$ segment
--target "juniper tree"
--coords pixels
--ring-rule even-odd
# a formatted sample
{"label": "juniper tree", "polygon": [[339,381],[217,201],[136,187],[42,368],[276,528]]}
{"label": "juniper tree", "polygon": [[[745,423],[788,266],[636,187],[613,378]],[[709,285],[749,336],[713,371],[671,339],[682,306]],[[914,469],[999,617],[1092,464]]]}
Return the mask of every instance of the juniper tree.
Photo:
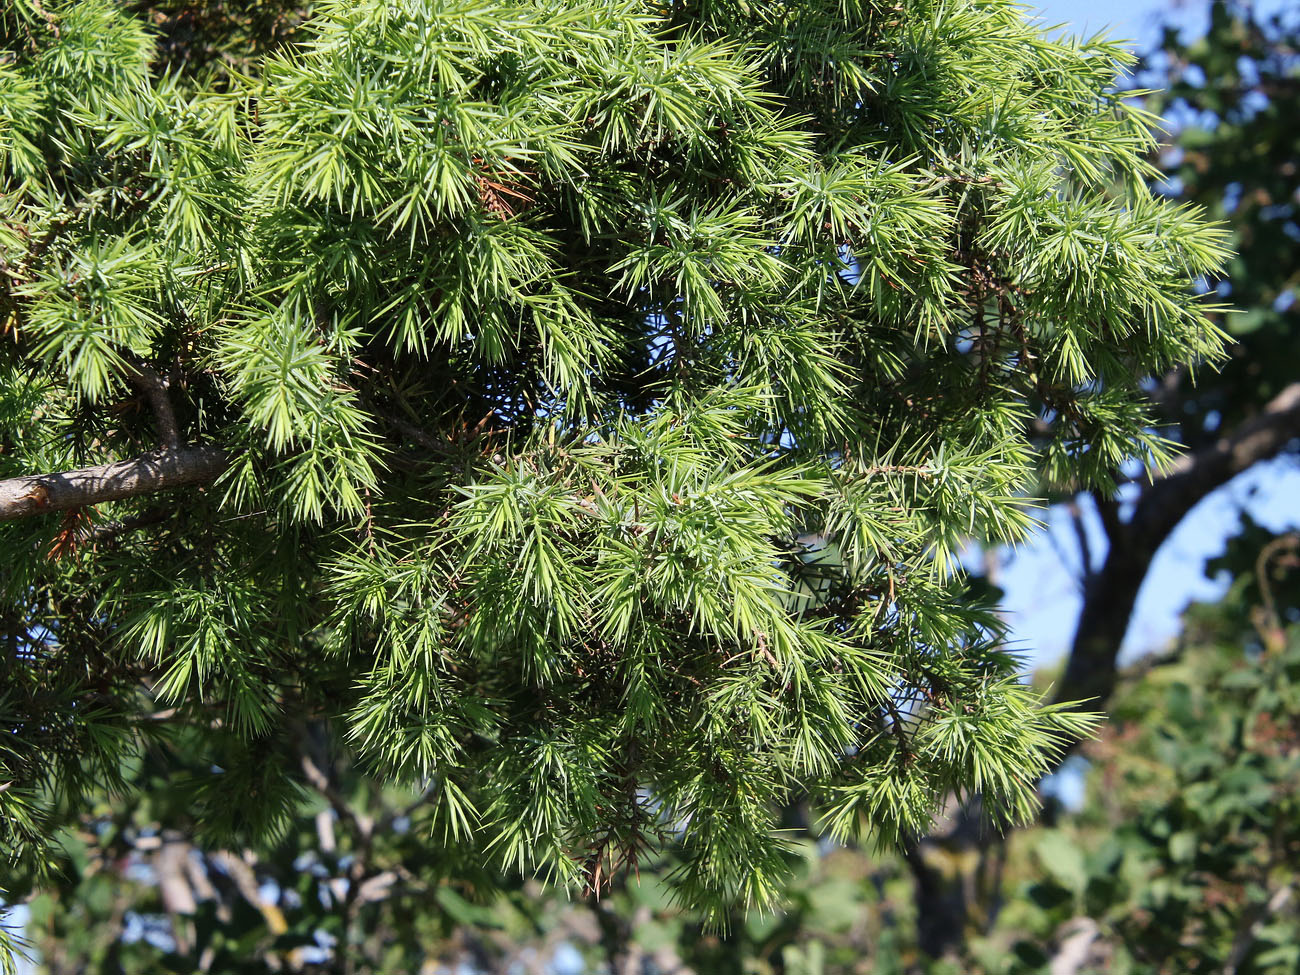
{"label": "juniper tree", "polygon": [[1127,55],[1107,41],[1048,40],[1006,0],[888,4],[871,0],[708,0],[663,6],[632,0],[329,0],[309,9],[262,5],[275,36],[256,32],[238,5],[213,4],[206,20],[179,4],[19,1],[4,13],[0,89],[2,307],[0,539],[5,640],[1,803],[9,889],[21,895],[60,861],[53,829],[88,813],[88,797],[129,794],[140,761],[174,761],[184,813],[213,841],[272,842],[319,776],[302,743],[322,731],[373,780],[421,790],[412,814],[429,841],[464,848],[474,862],[595,891],[638,856],[674,847],[680,900],[709,911],[768,902],[786,861],[773,810],[805,801],[829,835],[894,842],[924,828],[950,795],[977,792],[1002,820],[1031,815],[1037,777],[1091,719],[1023,685],[996,616],[960,574],[965,542],[1022,540],[1046,484],[1106,489],[1128,458],[1159,467],[1171,454],[1144,405],[1146,377],[1220,356],[1222,341],[1190,287],[1224,260],[1222,237],[1195,212],[1149,194],[1149,119],[1112,85]]}

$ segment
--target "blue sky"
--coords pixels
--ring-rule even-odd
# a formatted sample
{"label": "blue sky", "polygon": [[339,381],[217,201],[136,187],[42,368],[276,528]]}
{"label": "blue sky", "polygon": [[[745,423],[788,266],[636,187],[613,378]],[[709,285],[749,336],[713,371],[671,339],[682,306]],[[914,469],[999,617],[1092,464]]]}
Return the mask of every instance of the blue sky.
{"label": "blue sky", "polygon": [[1158,11],[1169,6],[1144,0],[1092,0],[1088,3],[1077,0],[1044,0],[1027,4],[1041,11],[1044,21],[1050,24],[1067,23],[1075,32],[1089,35],[1104,28],[1116,39],[1143,40],[1150,35],[1150,27]]}
{"label": "blue sky", "polygon": [[[1192,31],[1198,32],[1204,29],[1208,4],[1205,0],[1095,0],[1021,0],[1029,9],[1039,12],[1047,24],[1067,24],[1076,33],[1087,35],[1106,29],[1112,38],[1146,43],[1156,36],[1156,29],[1162,14],[1169,15]],[[1256,0],[1255,7],[1262,11],[1275,11],[1294,4],[1296,0]]]}
{"label": "blue sky", "polygon": [[1065,23],[1078,33],[1089,35],[1104,28],[1115,39],[1144,41],[1151,37],[1160,13],[1177,7],[1180,19],[1201,20],[1205,4],[1199,0],[1194,3],[1161,3],[1150,0],[1036,0],[1028,0],[1028,6],[1040,10],[1046,23]]}

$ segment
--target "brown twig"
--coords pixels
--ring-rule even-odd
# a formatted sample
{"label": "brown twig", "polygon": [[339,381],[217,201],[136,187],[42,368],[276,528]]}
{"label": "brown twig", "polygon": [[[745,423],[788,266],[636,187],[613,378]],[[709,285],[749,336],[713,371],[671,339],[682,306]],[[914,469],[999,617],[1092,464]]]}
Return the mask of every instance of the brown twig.
{"label": "brown twig", "polygon": [[169,382],[147,364],[137,364],[130,367],[126,379],[140,390],[149,402],[157,424],[161,448],[179,448],[182,444],[179,427],[168,391]]}

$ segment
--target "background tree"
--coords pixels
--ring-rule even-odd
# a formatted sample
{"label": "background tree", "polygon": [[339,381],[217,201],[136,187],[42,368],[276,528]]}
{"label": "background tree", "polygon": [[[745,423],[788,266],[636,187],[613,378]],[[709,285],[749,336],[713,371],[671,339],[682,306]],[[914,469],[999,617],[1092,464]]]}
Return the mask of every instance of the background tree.
{"label": "background tree", "polygon": [[1069,695],[1106,700],[1116,675],[1115,663],[1140,587],[1160,546],[1203,498],[1254,465],[1295,450],[1300,433],[1300,385],[1291,361],[1300,330],[1300,221],[1296,220],[1300,188],[1300,136],[1293,122],[1300,110],[1297,50],[1300,23],[1286,10],[1268,17],[1256,13],[1252,4],[1213,0],[1206,35],[1189,41],[1171,26],[1165,30],[1158,50],[1147,58],[1139,79],[1157,91],[1146,100],[1151,111],[1169,116],[1176,139],[1158,157],[1165,176],[1160,192],[1201,206],[1232,229],[1235,257],[1220,271],[1206,276],[1200,285],[1219,295],[1232,312],[1217,320],[1235,339],[1228,359],[1218,370],[1194,372],[1181,367],[1151,378],[1154,416],[1188,450],[1164,476],[1142,472],[1128,479],[1123,504],[1095,491],[1091,496],[1109,547],[1096,564],[1085,549],[1084,603],[1061,686]]}
{"label": "background tree", "polygon": [[1095,765],[1084,810],[1038,838],[1037,855],[1047,870],[1006,921],[1038,928],[1043,941],[1018,943],[1019,971],[1038,971],[1052,959],[1064,971],[1289,973],[1300,961],[1300,918],[1296,898],[1300,859],[1293,781],[1300,768],[1300,648],[1295,623],[1300,612],[1296,573],[1300,541],[1294,534],[1273,538],[1259,526],[1250,525],[1207,570],[1230,572],[1233,585],[1220,604],[1192,607],[1187,633],[1173,653],[1139,668],[1126,679],[1103,738],[1085,750]]}
{"label": "background tree", "polygon": [[[1111,44],[1047,41],[1007,2],[745,4],[334,2],[306,9],[24,0],[0,21],[4,379],[0,384],[0,580],[5,626],[0,808],[11,897],[54,888],[57,875],[112,879],[114,854],[148,852],[169,934],[155,945],[181,969],[270,959],[196,913],[255,909],[282,954],[321,932],[312,913],[292,932],[248,883],[325,802],[338,833],[311,819],[319,863],[298,899],[334,912],[322,965],[385,970],[384,952],[416,946],[408,912],[431,901],[454,917],[445,877],[493,891],[534,877],[594,894],[645,857],[672,856],[664,890],[712,919],[774,898],[799,858],[778,811],[825,835],[907,845],[955,795],[978,791],[989,816],[1024,821],[1036,807],[1035,781],[1091,722],[1021,683],[996,617],[955,572],[962,544],[1023,538],[1040,481],[1108,489],[1125,459],[1167,460],[1142,388],[1147,377],[1221,355],[1222,339],[1189,286],[1221,266],[1222,238],[1191,209],[1151,195],[1147,117],[1111,87],[1126,56]],[[109,930],[91,947],[120,963],[130,938]],[[400,874],[415,842],[427,844],[426,876]]]}
{"label": "background tree", "polygon": [[[1216,370],[1177,369],[1147,378],[1154,416],[1188,450],[1165,474],[1131,465],[1113,471],[1122,491],[1113,498],[1101,491],[1077,492],[1075,484],[1043,491],[1071,511],[1078,537],[1084,601],[1057,694],[1091,698],[1104,705],[1118,676],[1117,660],[1140,590],[1162,545],[1203,499],[1238,475],[1280,456],[1294,456],[1300,437],[1300,387],[1290,360],[1297,336],[1300,225],[1296,218],[1300,148],[1292,120],[1297,114],[1297,46],[1300,24],[1290,12],[1264,18],[1249,4],[1207,2],[1209,32],[1189,40],[1170,26],[1134,73],[1135,82],[1153,90],[1143,98],[1148,110],[1169,117],[1170,138],[1152,157],[1162,170],[1158,193],[1201,205],[1231,228],[1237,255],[1220,271],[1197,282],[1197,287],[1218,295],[1226,308],[1212,315],[1234,338],[1228,361]],[[978,818],[963,814],[945,822],[921,847],[936,855],[910,859],[918,877],[923,925],[937,934],[931,948],[938,954],[955,949],[966,927],[965,912],[983,913],[970,896],[985,857],[960,861],[938,851],[983,848],[992,841],[978,828]],[[1095,528],[1105,541],[1094,544]]]}

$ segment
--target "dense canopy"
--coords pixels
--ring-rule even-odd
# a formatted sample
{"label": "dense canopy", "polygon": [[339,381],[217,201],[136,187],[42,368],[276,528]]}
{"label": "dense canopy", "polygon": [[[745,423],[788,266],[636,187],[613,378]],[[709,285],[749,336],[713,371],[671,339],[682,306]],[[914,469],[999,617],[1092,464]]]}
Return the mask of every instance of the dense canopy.
{"label": "dense canopy", "polygon": [[1225,258],[1219,231],[1148,190],[1149,120],[1113,86],[1125,55],[1105,41],[1048,40],[1007,0],[693,0],[341,0],[258,12],[275,30],[260,31],[219,3],[195,22],[174,3],[17,0],[0,20],[0,615],[4,630],[0,807],[7,888],[26,890],[60,855],[47,838],[93,794],[131,789],[140,761],[172,763],[178,808],[206,835],[269,843],[320,773],[303,744],[322,735],[376,779],[424,790],[413,820],[454,856],[596,890],[641,854],[675,846],[681,899],[706,908],[765,901],[785,863],[775,810],[805,799],[830,833],[893,840],[924,827],[952,793],[981,792],[990,811],[1015,819],[1033,810],[1036,780],[1090,720],[1023,685],[994,614],[959,572],[967,539],[1014,543],[1034,526],[1034,497],[1048,486],[1101,486],[1133,456],[1158,465],[1170,449],[1148,417],[1143,384],[1177,364],[1215,360],[1223,344],[1194,287]]}

